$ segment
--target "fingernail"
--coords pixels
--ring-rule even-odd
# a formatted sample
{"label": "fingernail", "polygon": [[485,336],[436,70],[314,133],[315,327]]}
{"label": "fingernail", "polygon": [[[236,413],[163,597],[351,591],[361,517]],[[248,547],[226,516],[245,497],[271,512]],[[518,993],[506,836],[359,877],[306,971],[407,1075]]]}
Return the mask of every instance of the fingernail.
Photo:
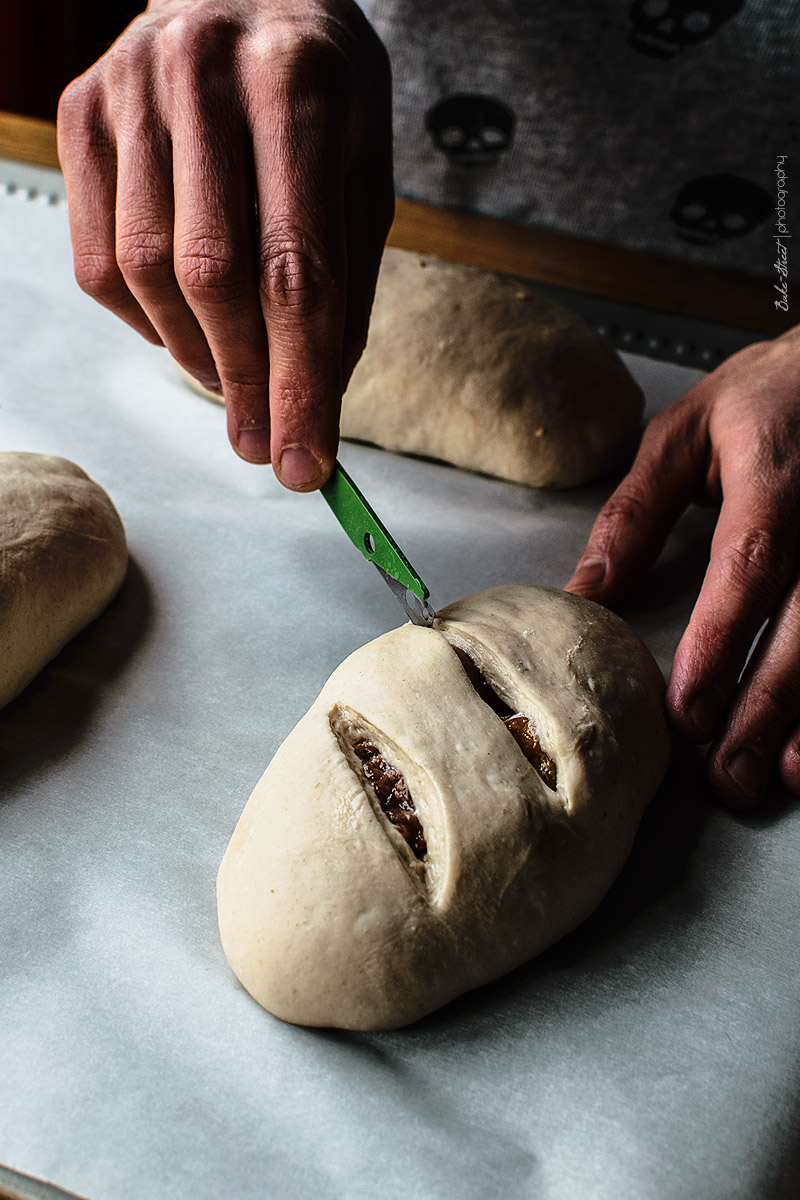
{"label": "fingernail", "polygon": [[717,724],[720,705],[716,693],[710,688],[702,688],[692,699],[687,706],[688,713],[698,735],[706,741],[712,741]]}
{"label": "fingernail", "polygon": [[606,562],[604,558],[595,556],[584,560],[578,565],[569,586],[586,587],[595,587],[603,581],[606,573]]}
{"label": "fingernail", "polygon": [[764,763],[755,752],[746,748],[738,750],[730,757],[725,765],[725,770],[741,791],[748,798],[755,798],[760,790],[764,772]]}
{"label": "fingernail", "polygon": [[236,450],[241,457],[251,462],[261,464],[267,463],[270,459],[269,448],[269,438],[267,429],[248,427],[237,431],[236,438]]}
{"label": "fingernail", "polygon": [[281,454],[279,465],[279,474],[282,481],[289,486],[306,486],[321,476],[322,470],[321,464],[313,454],[305,447],[301,445],[293,445],[285,448]]}

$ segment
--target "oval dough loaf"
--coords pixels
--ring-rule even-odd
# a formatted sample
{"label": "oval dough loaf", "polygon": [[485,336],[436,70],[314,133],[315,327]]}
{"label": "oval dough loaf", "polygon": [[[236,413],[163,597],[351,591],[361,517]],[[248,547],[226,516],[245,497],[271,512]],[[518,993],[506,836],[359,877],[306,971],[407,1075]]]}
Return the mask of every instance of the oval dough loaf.
{"label": "oval dough loaf", "polygon": [[546,588],[519,585],[490,589],[441,609],[434,629],[405,625],[357,650],[333,673],[317,700],[277,752],[251,796],[225,854],[218,876],[218,915],[223,948],[237,977],[260,1004],[293,1023],[367,1030],[400,1027],[521,964],[573,929],[594,910],[624,864],[642,814],[665,771],[668,741],[663,711],[663,678],[646,648],[622,620],[592,602]]}
{"label": "oval dough loaf", "polygon": [[529,287],[494,273],[388,248],[383,259],[365,352],[357,365],[342,403],[342,436],[372,442],[390,450],[415,453],[530,486],[568,487],[582,483],[614,468],[634,444],[644,405],[641,391],[617,355],[584,320]]}
{"label": "oval dough loaf", "polygon": [[[341,436],[372,443],[389,450],[418,454],[529,486],[570,487],[583,483],[613,469],[635,445],[644,404],[642,393],[618,356],[584,320],[525,285],[498,274],[389,248],[384,253],[370,324],[368,342],[342,401]],[[188,385],[216,403],[224,401],[178,367]]]}
{"label": "oval dough loaf", "polygon": [[0,708],[16,696],[65,645],[103,610],[116,593],[126,572],[127,558],[125,532],[117,512],[106,493],[77,466],[63,458],[32,453],[0,452]]}

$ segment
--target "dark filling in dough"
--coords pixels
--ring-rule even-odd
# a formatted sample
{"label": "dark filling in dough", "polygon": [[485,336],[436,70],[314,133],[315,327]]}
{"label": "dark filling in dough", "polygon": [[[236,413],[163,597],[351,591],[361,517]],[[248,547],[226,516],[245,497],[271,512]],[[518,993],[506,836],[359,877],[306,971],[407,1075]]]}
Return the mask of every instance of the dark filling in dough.
{"label": "dark filling in dough", "polygon": [[501,719],[522,750],[528,760],[548,787],[555,792],[557,786],[557,766],[542,749],[532,720],[524,714],[514,712],[492,688],[470,656],[458,647],[453,646],[471,684],[481,700],[489,706]]}
{"label": "dark filling in dough", "polygon": [[401,774],[382,757],[377,746],[365,737],[353,743],[353,750],[360,762],[364,780],[369,784],[386,816],[398,830],[417,858],[423,860],[427,853],[427,846],[422,827],[406,783]]}
{"label": "dark filling in dough", "polygon": [[542,749],[532,721],[522,713],[503,718],[505,724],[529,761],[545,783],[551,790],[555,791],[557,787],[557,772],[556,765]]}

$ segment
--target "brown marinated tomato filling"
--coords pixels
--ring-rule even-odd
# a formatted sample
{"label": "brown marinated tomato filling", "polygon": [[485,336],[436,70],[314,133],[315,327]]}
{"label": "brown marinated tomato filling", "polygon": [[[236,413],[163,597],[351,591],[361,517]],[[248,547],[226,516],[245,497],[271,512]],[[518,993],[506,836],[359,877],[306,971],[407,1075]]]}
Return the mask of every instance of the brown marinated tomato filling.
{"label": "brown marinated tomato filling", "polygon": [[543,750],[531,719],[523,714],[514,712],[494,691],[473,660],[462,650],[454,646],[455,651],[473,687],[481,700],[489,706],[501,719],[522,750],[528,760],[548,787],[555,792],[557,785],[557,770],[556,765]]}
{"label": "brown marinated tomato filling", "polygon": [[398,830],[417,858],[421,860],[427,855],[427,846],[422,827],[417,815],[413,801],[403,776],[382,757],[377,747],[365,737],[353,743],[353,750],[360,762],[364,780],[369,784],[386,816]]}

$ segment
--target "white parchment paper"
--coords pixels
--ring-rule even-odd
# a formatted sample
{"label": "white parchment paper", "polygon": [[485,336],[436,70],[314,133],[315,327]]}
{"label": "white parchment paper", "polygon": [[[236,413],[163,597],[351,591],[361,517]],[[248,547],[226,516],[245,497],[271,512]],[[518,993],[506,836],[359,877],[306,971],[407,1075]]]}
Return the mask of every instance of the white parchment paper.
{"label": "white parchment paper", "polygon": [[[401,621],[398,607],[379,577],[350,546],[322,500],[281,490],[270,471],[240,462],[226,444],[223,412],[184,388],[169,360],[76,289],[59,182],[39,174],[37,196],[0,190],[0,448],[50,452],[74,459],[110,492],[128,529],[132,566],[119,598],[0,717],[0,1161],[98,1200],[262,1200],[494,1200],[774,1200],[797,1195],[800,1008],[798,993],[800,823],[792,806],[752,821],[719,810],[704,793],[701,752],[676,744],[671,773],[646,817],[628,867],[595,917],[539,960],[403,1032],[366,1036],[292,1028],[268,1016],[246,995],[227,967],[216,933],[215,871],[247,796],[278,745],[346,653]],[[435,605],[501,581],[566,582],[607,488],[541,493],[364,447],[344,446],[341,457],[430,586]],[[701,578],[714,516],[689,512],[625,613],[667,670]],[[654,411],[691,385],[696,372],[630,358]],[[29,178],[6,163],[4,179]]]}

